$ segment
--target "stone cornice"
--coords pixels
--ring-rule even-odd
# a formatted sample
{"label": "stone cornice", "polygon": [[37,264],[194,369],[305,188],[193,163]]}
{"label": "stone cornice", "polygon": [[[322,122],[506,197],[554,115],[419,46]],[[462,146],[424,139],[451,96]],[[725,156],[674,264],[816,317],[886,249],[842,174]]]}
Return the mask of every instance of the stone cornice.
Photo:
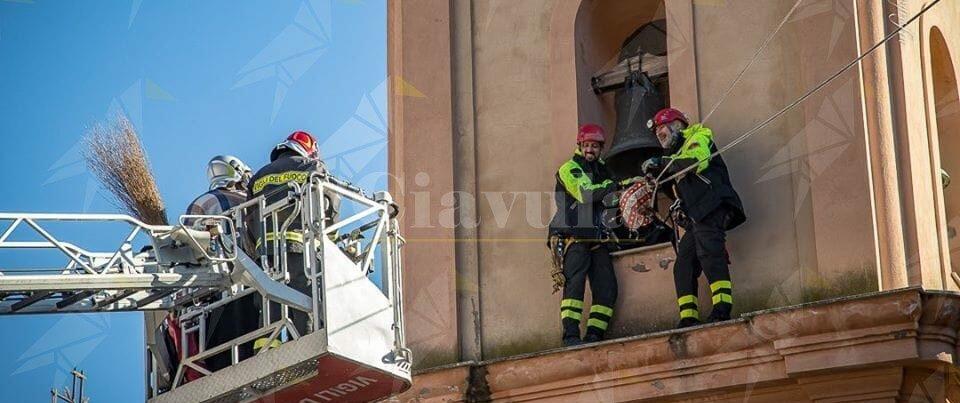
{"label": "stone cornice", "polygon": [[442,373],[456,371],[460,380],[467,372],[484,374],[485,389],[490,399],[516,401],[575,401],[601,392],[615,402],[627,397],[642,400],[684,396],[786,384],[799,385],[799,379],[815,379],[826,374],[903,365],[926,366],[954,362],[957,348],[957,329],[960,325],[960,294],[926,291],[915,288],[894,290],[752,313],[736,321],[684,330],[662,332],[574,348],[556,350],[472,364],[484,371],[466,371],[459,367],[415,376],[413,389],[398,400],[431,400],[417,390],[436,390],[426,384],[437,381]]}

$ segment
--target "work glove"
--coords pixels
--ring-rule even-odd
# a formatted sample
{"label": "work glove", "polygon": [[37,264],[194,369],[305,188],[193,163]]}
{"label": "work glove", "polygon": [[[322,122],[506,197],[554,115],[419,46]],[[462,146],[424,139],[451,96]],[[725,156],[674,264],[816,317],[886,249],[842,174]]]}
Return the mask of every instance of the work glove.
{"label": "work glove", "polygon": [[643,178],[642,176],[637,176],[629,178],[623,180],[619,182],[619,185],[624,187],[629,186],[635,183],[639,182],[644,179]]}
{"label": "work glove", "polygon": [[646,175],[651,176],[655,176],[659,175],[664,168],[664,159],[661,157],[655,157],[648,159],[642,163],[641,168],[642,172]]}

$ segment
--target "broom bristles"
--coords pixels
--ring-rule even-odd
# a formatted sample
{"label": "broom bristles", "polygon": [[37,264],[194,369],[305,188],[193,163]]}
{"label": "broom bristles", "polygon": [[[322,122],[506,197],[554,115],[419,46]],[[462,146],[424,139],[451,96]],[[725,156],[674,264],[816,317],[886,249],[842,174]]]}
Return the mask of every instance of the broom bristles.
{"label": "broom bristles", "polygon": [[85,143],[84,156],[88,167],[113,197],[112,202],[121,210],[147,224],[156,225],[168,225],[164,206],[146,156],[135,129],[125,116],[119,115],[106,124],[97,124],[89,130],[84,139]]}

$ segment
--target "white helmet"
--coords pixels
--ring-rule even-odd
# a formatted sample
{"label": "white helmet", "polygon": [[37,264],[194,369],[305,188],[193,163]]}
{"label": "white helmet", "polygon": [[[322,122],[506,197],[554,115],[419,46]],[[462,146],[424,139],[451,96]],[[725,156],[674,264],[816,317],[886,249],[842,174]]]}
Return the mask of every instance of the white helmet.
{"label": "white helmet", "polygon": [[212,158],[208,164],[207,175],[210,182],[210,189],[228,187],[239,183],[242,186],[246,186],[246,182],[252,173],[252,170],[238,158],[230,155],[219,155]]}

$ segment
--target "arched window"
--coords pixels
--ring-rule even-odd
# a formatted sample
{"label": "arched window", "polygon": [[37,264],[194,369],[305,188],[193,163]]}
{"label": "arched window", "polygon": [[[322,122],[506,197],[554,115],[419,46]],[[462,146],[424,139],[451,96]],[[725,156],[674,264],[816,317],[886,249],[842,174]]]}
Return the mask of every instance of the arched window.
{"label": "arched window", "polygon": [[[960,96],[958,96],[958,85],[955,68],[951,54],[943,35],[938,28],[933,27],[930,34],[930,51],[933,89],[933,102],[939,150],[939,166],[943,172],[956,178],[960,178],[960,159],[956,157],[960,150]],[[956,183],[943,189],[943,207],[949,247],[951,267],[953,272],[960,272],[960,213],[960,184]]]}
{"label": "arched window", "polygon": [[575,39],[579,121],[600,123],[615,137],[607,145],[607,162],[617,176],[625,177],[639,174],[639,162],[659,152],[659,147],[646,122],[658,110],[668,104],[667,37],[664,5],[662,0],[624,1],[598,0],[584,0],[580,6],[575,25]]}

